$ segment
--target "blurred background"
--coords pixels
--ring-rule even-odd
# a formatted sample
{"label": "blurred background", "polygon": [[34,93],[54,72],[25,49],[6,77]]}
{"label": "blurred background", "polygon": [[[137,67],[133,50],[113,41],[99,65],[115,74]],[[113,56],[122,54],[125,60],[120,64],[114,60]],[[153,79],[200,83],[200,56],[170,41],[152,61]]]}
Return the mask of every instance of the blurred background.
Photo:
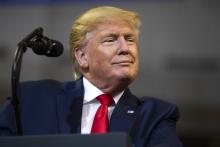
{"label": "blurred background", "polygon": [[140,39],[140,68],[138,78],[131,86],[132,91],[139,96],[152,96],[169,101],[176,104],[179,108],[181,116],[177,127],[177,131],[185,147],[220,147],[220,42],[220,1],[216,0],[150,0],[140,1],[126,0],[128,1],[104,0],[100,1],[96,0],[89,2],[77,0],[0,0],[0,106],[2,105],[6,97],[11,95],[10,86],[11,66],[15,50],[19,41],[36,28],[40,26],[44,28],[44,34],[49,37],[58,40],[62,42],[65,48],[63,55],[58,58],[50,58],[37,55],[29,48],[24,55],[21,74],[21,81],[45,79],[51,78],[63,81],[72,80],[72,76],[71,72],[72,68],[71,60],[69,54],[68,38],[71,26],[76,17],[86,10],[96,6],[105,5],[115,6],[136,11],[141,14],[142,24]]}

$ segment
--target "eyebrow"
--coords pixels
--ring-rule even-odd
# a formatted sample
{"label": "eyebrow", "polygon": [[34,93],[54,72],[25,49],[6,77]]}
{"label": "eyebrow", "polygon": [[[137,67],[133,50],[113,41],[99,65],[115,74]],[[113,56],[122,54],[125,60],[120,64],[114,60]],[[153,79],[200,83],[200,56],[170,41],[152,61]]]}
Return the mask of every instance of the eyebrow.
{"label": "eyebrow", "polygon": [[[102,35],[104,36],[102,37],[115,37],[119,36],[119,33],[107,33]],[[132,33],[126,32],[128,33],[123,33],[123,36],[128,37],[133,37],[137,36],[133,33]]]}

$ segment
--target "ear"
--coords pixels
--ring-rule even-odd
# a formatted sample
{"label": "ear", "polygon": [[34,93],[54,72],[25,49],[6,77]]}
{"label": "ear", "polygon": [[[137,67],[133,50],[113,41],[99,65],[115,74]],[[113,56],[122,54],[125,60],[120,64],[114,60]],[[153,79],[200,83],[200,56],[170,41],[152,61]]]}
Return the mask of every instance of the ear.
{"label": "ear", "polygon": [[80,67],[85,68],[89,67],[88,66],[88,62],[86,52],[84,48],[77,48],[76,50],[75,48],[74,55]]}

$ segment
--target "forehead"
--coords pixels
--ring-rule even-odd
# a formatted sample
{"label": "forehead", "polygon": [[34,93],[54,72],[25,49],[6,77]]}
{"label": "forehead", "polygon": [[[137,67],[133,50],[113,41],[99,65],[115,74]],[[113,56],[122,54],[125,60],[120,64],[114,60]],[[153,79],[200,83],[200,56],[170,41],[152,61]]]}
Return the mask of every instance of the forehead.
{"label": "forehead", "polygon": [[132,27],[131,26],[131,25],[126,22],[122,21],[112,21],[103,23],[97,25],[94,31],[92,31],[93,33],[97,35],[104,36],[110,34],[130,34],[135,36],[137,35],[134,28]]}

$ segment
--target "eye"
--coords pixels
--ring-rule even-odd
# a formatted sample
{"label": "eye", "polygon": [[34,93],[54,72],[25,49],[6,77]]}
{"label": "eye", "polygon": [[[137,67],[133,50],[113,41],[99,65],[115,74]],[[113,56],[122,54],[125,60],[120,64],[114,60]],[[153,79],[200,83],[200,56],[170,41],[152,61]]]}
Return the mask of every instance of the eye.
{"label": "eye", "polygon": [[108,37],[104,38],[103,42],[114,42],[115,41],[114,37]]}
{"label": "eye", "polygon": [[130,42],[135,42],[134,38],[130,37],[129,36],[126,40]]}
{"label": "eye", "polygon": [[117,41],[117,36],[113,34],[114,35],[111,34],[107,36],[105,36],[102,40],[102,44],[105,45],[112,45],[116,42],[114,41]]}
{"label": "eye", "polygon": [[128,37],[127,36],[126,41],[128,44],[128,45],[132,45],[136,43],[136,39],[133,37]]}
{"label": "eye", "polygon": [[126,37],[125,35],[125,40],[130,43],[135,43],[136,41],[135,37],[132,35],[127,35]]}

